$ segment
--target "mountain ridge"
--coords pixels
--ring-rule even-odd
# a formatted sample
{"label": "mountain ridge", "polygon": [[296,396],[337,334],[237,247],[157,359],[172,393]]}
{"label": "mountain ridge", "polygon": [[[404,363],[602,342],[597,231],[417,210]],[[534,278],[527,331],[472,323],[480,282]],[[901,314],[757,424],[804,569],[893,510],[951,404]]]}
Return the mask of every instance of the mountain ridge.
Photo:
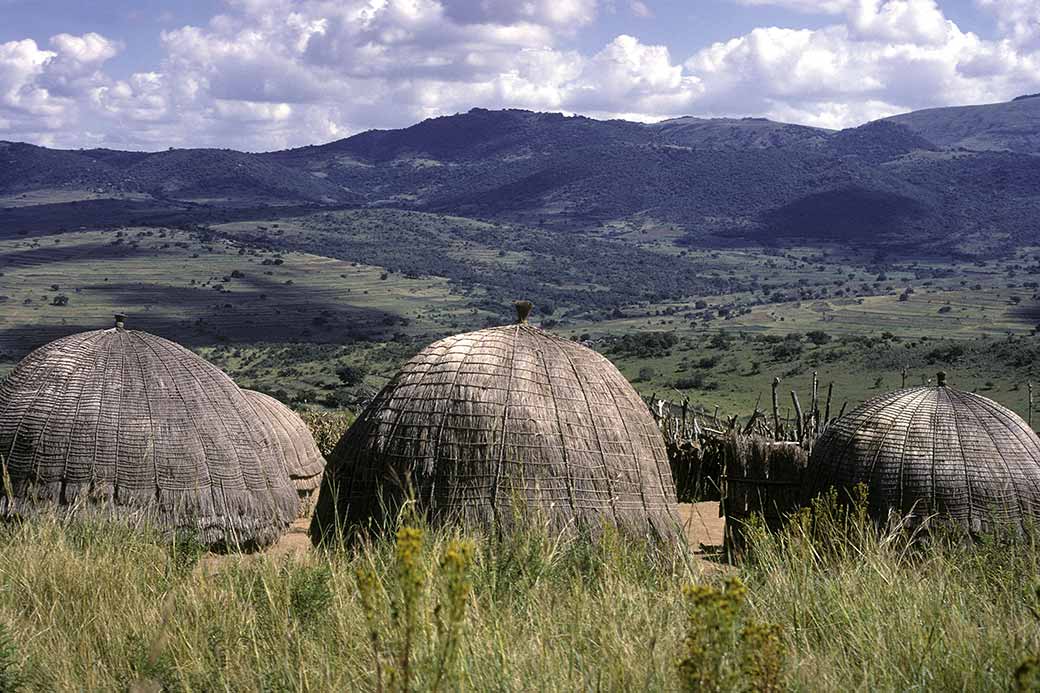
{"label": "mountain ridge", "polygon": [[[926,251],[955,246],[968,237],[975,248],[988,235],[1005,243],[1040,240],[1035,220],[1040,214],[1040,99],[1022,99],[1005,103],[918,111],[836,131],[753,118],[676,118],[649,124],[510,109],[472,109],[466,113],[432,118],[398,130],[373,130],[325,144],[257,154],[221,149],[177,149],[147,153],[103,149],[54,150],[21,143],[0,143],[0,195],[13,196],[37,189],[85,189],[96,195],[132,191],[158,200],[209,208],[283,205],[396,207],[598,234],[612,225],[671,227],[681,243],[841,242],[885,249],[901,244]],[[875,213],[878,205],[888,205],[891,214]]]}

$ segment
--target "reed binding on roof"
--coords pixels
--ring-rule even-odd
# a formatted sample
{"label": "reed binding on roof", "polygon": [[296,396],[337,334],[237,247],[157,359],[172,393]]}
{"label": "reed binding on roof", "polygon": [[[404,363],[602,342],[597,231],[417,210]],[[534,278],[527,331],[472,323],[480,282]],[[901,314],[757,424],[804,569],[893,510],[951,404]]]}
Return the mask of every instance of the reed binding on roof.
{"label": "reed binding on roof", "polygon": [[937,384],[899,390],[872,399],[830,425],[814,447],[806,479],[809,498],[833,486],[847,494],[859,483],[867,484],[869,510],[878,521],[887,521],[892,511],[906,517],[912,526],[930,518],[960,526],[971,533],[1010,528],[1017,530],[1040,522],[1040,439],[1020,416],[986,397],[947,386],[945,373],[938,373]]}
{"label": "reed binding on roof", "polygon": [[219,369],[176,343],[147,333],[125,329],[126,316],[118,315],[112,329],[85,332],[58,339],[31,352],[0,385],[0,455],[3,459],[6,483],[0,496],[0,516],[28,517],[48,507],[76,511],[91,509],[147,519],[166,529],[194,532],[205,543],[221,547],[261,546],[275,541],[296,516],[299,501],[281,459],[256,431],[254,410],[234,382]]}
{"label": "reed binding on roof", "polygon": [[321,454],[307,425],[296,413],[273,397],[251,390],[242,390],[252,406],[267,440],[281,457],[290,479],[300,498],[299,518],[308,518],[313,512],[325,466],[325,459]]}
{"label": "reed binding on roof", "polygon": [[582,346],[527,324],[531,304],[519,302],[518,323],[450,337],[431,344],[405,365],[347,432],[331,456],[312,528],[318,539],[335,529],[338,521],[347,526],[388,524],[406,499],[413,496],[419,509],[434,523],[453,522],[508,531],[517,509],[533,511],[555,528],[581,527],[595,529],[608,522],[631,534],[673,537],[676,531],[675,492],[661,435],[642,400],[608,359]]}

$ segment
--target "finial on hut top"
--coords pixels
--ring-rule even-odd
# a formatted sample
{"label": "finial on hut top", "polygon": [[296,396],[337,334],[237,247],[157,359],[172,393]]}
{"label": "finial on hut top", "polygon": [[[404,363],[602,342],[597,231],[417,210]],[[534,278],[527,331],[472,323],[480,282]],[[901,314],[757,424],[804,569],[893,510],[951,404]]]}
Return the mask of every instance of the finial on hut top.
{"label": "finial on hut top", "polygon": [[115,317],[115,328],[120,329],[125,329],[125,323],[127,316],[121,313],[117,313],[114,317]]}
{"label": "finial on hut top", "polygon": [[937,386],[944,387],[946,386],[946,375],[947,375],[945,371],[939,371],[936,376]]}
{"label": "finial on hut top", "polygon": [[516,301],[514,304],[517,312],[518,324],[524,324],[528,322],[528,317],[534,306],[530,301],[524,300],[520,301]]}

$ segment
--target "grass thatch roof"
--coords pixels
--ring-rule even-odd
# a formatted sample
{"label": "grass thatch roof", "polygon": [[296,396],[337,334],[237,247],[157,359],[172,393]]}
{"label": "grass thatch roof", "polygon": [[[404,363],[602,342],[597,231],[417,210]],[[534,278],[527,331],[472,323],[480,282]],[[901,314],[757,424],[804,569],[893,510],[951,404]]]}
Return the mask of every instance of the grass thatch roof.
{"label": "grass thatch roof", "polygon": [[671,535],[676,525],[674,487],[661,434],[642,400],[609,360],[580,345],[523,323],[450,337],[430,345],[409,362],[361,415],[331,455],[313,527],[317,536],[332,529],[338,517],[346,526],[382,522],[413,492],[418,508],[434,523],[452,521],[478,527],[508,528],[516,509],[533,510],[555,527],[600,527],[606,522],[634,534]]}
{"label": "grass thatch roof", "polygon": [[0,452],[11,484],[0,495],[0,515],[29,516],[43,507],[103,508],[120,515],[142,516],[168,528],[195,532],[206,543],[224,546],[266,544],[276,540],[296,516],[299,501],[280,458],[256,431],[254,411],[240,389],[221,370],[175,343],[147,333],[123,329],[119,321],[116,328],[75,334],[50,343],[29,354],[0,385]]}
{"label": "grass thatch roof", "polygon": [[876,397],[832,424],[814,447],[807,476],[810,495],[834,487],[847,491],[862,482],[868,486],[870,511],[883,522],[891,510],[911,516],[914,523],[932,515],[973,532],[1040,522],[1040,439],[1018,415],[984,396],[941,385],[904,389]]}
{"label": "grass thatch roof", "polygon": [[312,498],[317,495],[325,466],[325,459],[321,454],[307,425],[297,414],[276,399],[265,394],[250,390],[242,390],[256,413],[263,432],[280,456],[292,482],[301,498],[300,517],[307,517],[313,508]]}

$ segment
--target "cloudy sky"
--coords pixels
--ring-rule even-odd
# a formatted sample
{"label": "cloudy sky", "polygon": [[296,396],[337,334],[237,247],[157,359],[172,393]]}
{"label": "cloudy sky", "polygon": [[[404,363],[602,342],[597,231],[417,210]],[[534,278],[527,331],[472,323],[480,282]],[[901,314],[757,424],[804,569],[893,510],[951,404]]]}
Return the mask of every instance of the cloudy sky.
{"label": "cloudy sky", "polygon": [[170,146],[216,146],[258,151],[325,142],[372,128],[402,127],[427,117],[481,108],[511,107],[650,121],[681,115],[756,116],[834,128],[856,125],[878,117],[926,107],[1000,101],[1040,90],[1040,0],[193,0],[0,0],[0,138],[55,146],[160,149]]}

